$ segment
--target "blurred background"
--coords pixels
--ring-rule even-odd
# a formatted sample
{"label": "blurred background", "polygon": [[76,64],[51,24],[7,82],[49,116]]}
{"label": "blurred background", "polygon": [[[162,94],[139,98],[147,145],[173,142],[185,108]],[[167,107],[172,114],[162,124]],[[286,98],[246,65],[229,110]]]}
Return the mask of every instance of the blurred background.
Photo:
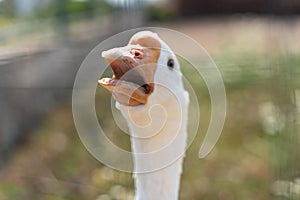
{"label": "blurred background", "polygon": [[[71,101],[72,88],[76,73],[85,57],[95,46],[108,37],[126,29],[144,26],[155,26],[169,28],[182,32],[193,38],[205,48],[217,64],[224,80],[228,101],[227,117],[221,138],[212,153],[204,160],[197,159],[199,147],[202,141],[210,119],[210,98],[203,80],[195,75],[191,67],[185,62],[181,61],[182,69],[185,75],[200,95],[201,121],[197,137],[188,151],[185,161],[180,193],[180,199],[196,200],[200,199],[215,200],[259,200],[284,199],[293,200],[300,199],[300,153],[299,148],[300,78],[300,1],[294,0],[243,0],[161,0],[35,0],[0,0],[0,200],[80,200],[84,199],[107,200],[125,200],[134,199],[132,175],[108,168],[96,160],[88,153],[77,135],[72,118]],[[111,139],[125,148],[129,146],[129,138],[118,129],[113,122],[110,107],[110,94],[100,87],[96,96],[96,107],[99,120]]]}

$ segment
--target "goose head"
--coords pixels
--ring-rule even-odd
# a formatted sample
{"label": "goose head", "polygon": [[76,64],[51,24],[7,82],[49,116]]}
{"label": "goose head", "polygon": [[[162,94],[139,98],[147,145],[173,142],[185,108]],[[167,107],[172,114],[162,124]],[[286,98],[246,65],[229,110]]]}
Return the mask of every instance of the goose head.
{"label": "goose head", "polygon": [[112,78],[103,78],[99,80],[99,84],[111,92],[118,103],[124,106],[134,107],[139,106],[144,106],[152,102],[160,100],[166,102],[171,101],[174,96],[182,95],[185,91],[183,86],[179,63],[174,53],[164,41],[155,33],[148,31],[142,31],[133,35],[127,46],[115,48],[102,52],[102,57],[109,63],[113,73]]}

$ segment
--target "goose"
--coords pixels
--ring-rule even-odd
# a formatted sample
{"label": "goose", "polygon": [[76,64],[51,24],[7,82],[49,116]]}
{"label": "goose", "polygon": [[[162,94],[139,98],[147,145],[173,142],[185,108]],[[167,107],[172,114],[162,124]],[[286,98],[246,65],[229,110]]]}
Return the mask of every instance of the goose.
{"label": "goose", "polygon": [[176,56],[165,42],[155,33],[148,31],[141,31],[132,36],[127,46],[110,49],[102,52],[102,56],[112,69],[113,74],[112,78],[101,78],[98,83],[111,92],[116,101],[116,108],[120,110],[128,125],[130,133],[131,146],[134,164],[134,170],[133,175],[135,186],[135,200],[177,200],[179,196],[180,181],[182,172],[182,166],[186,148],[189,95],[184,86],[178,60]]}

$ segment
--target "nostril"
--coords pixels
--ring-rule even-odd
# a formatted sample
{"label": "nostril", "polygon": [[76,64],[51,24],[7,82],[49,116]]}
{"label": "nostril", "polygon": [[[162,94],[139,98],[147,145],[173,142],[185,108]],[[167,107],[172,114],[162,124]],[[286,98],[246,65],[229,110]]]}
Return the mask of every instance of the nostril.
{"label": "nostril", "polygon": [[141,54],[138,52],[136,52],[134,53],[135,57],[139,57]]}
{"label": "nostril", "polygon": [[131,52],[132,56],[133,54],[135,58],[142,58],[143,53],[141,51],[137,50],[132,50]]}

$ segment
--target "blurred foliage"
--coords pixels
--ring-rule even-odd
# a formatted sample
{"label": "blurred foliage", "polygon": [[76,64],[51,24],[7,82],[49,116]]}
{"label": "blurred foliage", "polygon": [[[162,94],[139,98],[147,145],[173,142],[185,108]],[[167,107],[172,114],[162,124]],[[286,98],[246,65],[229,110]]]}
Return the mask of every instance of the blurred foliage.
{"label": "blurred foliage", "polygon": [[1,8],[4,10],[7,1],[0,2],[0,28],[2,28],[0,32],[0,43],[5,46],[22,44],[26,41],[31,46],[41,45],[41,43],[47,45],[52,44],[55,42],[62,44],[67,44],[71,38],[86,35],[83,32],[88,30],[92,27],[106,26],[105,22],[106,16],[112,12],[115,9],[104,0],[88,0],[84,1],[76,0],[54,0],[40,5],[32,13],[26,14],[21,14],[17,15],[15,9],[7,3],[7,12],[1,12]]}
{"label": "blurred foliage", "polygon": [[0,1],[0,16],[12,17],[14,16],[13,7],[13,1],[9,0],[4,0]]}
{"label": "blurred foliage", "polygon": [[64,0],[55,0],[51,5],[36,12],[36,16],[38,17],[45,18],[58,17],[71,15],[76,16],[92,17],[94,15],[103,15],[107,14],[113,10],[113,7],[103,0],[90,0],[84,1]]}
{"label": "blurred foliage", "polygon": [[[300,165],[299,138],[299,130],[296,123],[294,92],[300,88],[300,55],[279,53],[269,54],[262,54],[255,51],[243,51],[252,41],[245,43],[238,41],[239,47],[232,43],[234,36],[248,33],[245,31],[223,36],[230,47],[236,48],[236,52],[222,46],[220,51],[213,56],[216,63],[219,68],[225,83],[228,104],[226,122],[220,139],[215,148],[205,160],[198,160],[198,152],[211,117],[210,96],[203,80],[190,65],[187,61],[181,60],[182,71],[198,94],[199,104],[201,112],[201,121],[198,133],[185,158],[183,175],[180,193],[180,199],[199,200],[197,199],[216,200],[248,199],[263,200],[277,199],[274,195],[278,195],[280,199],[300,199],[299,184]],[[0,174],[0,200],[19,200],[71,200],[94,199],[99,200],[124,199],[133,199],[133,183],[132,174],[120,172],[109,168],[103,165],[89,154],[81,142],[76,132],[73,121],[71,105],[67,104],[53,111],[26,140],[16,151],[12,152],[10,160]],[[99,122],[111,141],[122,148],[130,150],[129,136],[121,132],[113,120],[110,106],[111,96],[105,89],[98,87],[96,95],[96,109]],[[73,15],[80,15],[91,8],[85,3],[66,1],[64,10]],[[150,17],[154,15],[153,20],[165,20],[173,18],[176,14],[167,14],[168,11],[149,8],[148,12]],[[58,12],[53,5],[37,15],[43,17],[54,17]],[[101,14],[111,10],[110,6],[105,5],[95,9],[94,13]],[[100,13],[96,9],[104,9]],[[226,30],[233,27],[225,26]],[[112,74],[108,69],[107,74]],[[243,29],[237,26],[238,30]]]}
{"label": "blurred foliage", "polygon": [[[274,199],[270,190],[272,183],[280,177],[293,181],[299,173],[300,166],[299,153],[296,148],[299,144],[299,139],[293,126],[292,113],[285,110],[293,105],[291,91],[300,85],[291,84],[298,80],[294,74],[299,74],[300,61],[298,55],[286,57],[287,56],[265,57],[260,55],[252,56],[240,54],[233,59],[220,54],[215,59],[222,73],[226,87],[228,107],[226,124],[219,142],[211,154],[204,161],[197,158],[199,148],[204,136],[210,117],[210,98],[202,79],[195,76],[195,72],[187,61],[181,60],[183,71],[196,91],[200,92],[199,101],[201,112],[201,121],[199,131],[193,143],[187,152],[184,164],[184,170],[181,187],[180,199],[187,199],[196,200],[200,199],[215,200],[249,199],[266,200]],[[70,105],[66,105],[53,113],[29,138],[26,143],[14,153],[10,162],[4,171],[4,175],[0,185],[0,199],[34,199],[38,200],[51,199],[67,199],[71,200],[92,199],[102,200],[109,199],[133,199],[133,184],[132,175],[114,170],[104,166],[89,155],[80,141],[76,133],[73,122]],[[125,149],[130,149],[129,137],[121,132],[112,119],[112,114],[110,108],[111,96],[105,89],[98,87],[96,97],[96,108],[99,121],[112,142]],[[275,126],[279,121],[269,124],[263,124],[265,118],[273,117],[276,113],[260,112],[270,106],[274,108],[279,108],[280,115],[286,120],[283,127],[271,133],[266,126]],[[275,194],[284,194],[287,199],[295,199],[286,190],[286,182],[275,182]],[[224,59],[232,59],[234,66],[225,64]],[[245,61],[245,57],[252,61]],[[106,71],[107,75],[112,72]]]}
{"label": "blurred foliage", "polygon": [[[25,16],[21,16],[22,19],[27,18],[31,19],[36,18],[40,19],[57,17],[70,16],[92,17],[95,15],[104,15],[109,13],[115,9],[104,0],[88,0],[84,1],[68,0],[55,0],[39,8],[34,12],[29,15]],[[0,4],[0,22],[6,19],[19,18],[14,8],[13,1],[7,0],[3,0]]]}
{"label": "blurred foliage", "polygon": [[160,7],[153,5],[151,5],[147,7],[145,13],[146,11],[146,15],[148,19],[148,20],[153,21],[166,21],[173,20],[179,17],[178,12],[173,9],[169,9],[165,7]]}

